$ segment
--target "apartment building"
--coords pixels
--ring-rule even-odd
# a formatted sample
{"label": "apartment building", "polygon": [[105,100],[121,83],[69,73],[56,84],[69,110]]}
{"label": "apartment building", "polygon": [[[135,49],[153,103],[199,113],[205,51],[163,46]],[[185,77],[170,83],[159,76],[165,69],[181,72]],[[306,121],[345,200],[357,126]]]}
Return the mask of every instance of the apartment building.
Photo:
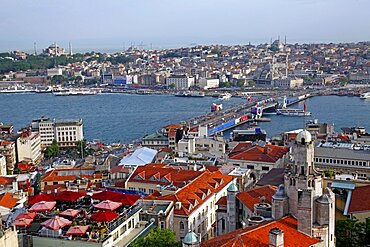
{"label": "apartment building", "polygon": [[26,161],[27,162],[31,162],[35,164],[37,164],[40,160],[42,156],[41,149],[41,140],[40,133],[38,132],[33,132],[30,130],[25,130],[20,136],[17,140],[17,154],[18,162]]}
{"label": "apartment building", "polygon": [[166,84],[169,88],[172,85],[174,85],[174,89],[179,90],[186,90],[188,89],[195,84],[195,78],[191,76],[185,75],[173,75],[167,78],[166,79]]}

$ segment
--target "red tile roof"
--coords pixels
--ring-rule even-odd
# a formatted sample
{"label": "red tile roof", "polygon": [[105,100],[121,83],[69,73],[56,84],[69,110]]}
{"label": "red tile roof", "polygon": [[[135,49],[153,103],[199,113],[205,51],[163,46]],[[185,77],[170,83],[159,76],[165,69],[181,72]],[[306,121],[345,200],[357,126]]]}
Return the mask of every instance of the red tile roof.
{"label": "red tile roof", "polygon": [[240,229],[220,236],[207,241],[201,243],[201,247],[227,247],[231,246],[236,247],[269,247],[269,231],[274,228],[278,228],[284,231],[284,247],[297,247],[295,246],[307,247],[311,246],[320,242],[320,240],[309,236],[297,230],[297,220],[291,216],[287,216],[275,221],[271,221],[261,225],[257,226],[249,227],[245,229]]}
{"label": "red tile roof", "polygon": [[254,161],[261,162],[274,163],[284,156],[286,154],[289,152],[289,148],[274,145],[266,144],[265,147],[260,147],[262,146],[257,145],[250,147],[246,147],[245,149],[239,150],[236,153],[232,151],[229,155],[229,159],[241,160]]}
{"label": "red tile roof", "polygon": [[221,168],[220,167],[211,165],[207,165],[206,167],[205,165],[205,169],[207,169],[209,171],[214,172],[212,171],[217,171]]}
{"label": "red tile roof", "polygon": [[370,211],[370,185],[365,186],[357,187],[353,190],[349,207],[348,212],[351,213],[366,211]]}
{"label": "red tile roof", "polygon": [[237,198],[238,198],[240,202],[250,209],[253,213],[254,209],[254,205],[259,203],[261,197],[265,197],[265,202],[270,203],[270,205],[272,201],[272,197],[275,193],[277,187],[267,185],[269,186],[265,186],[253,189],[248,190],[237,194]]}
{"label": "red tile roof", "polygon": [[0,185],[6,186],[8,185],[12,185],[12,183],[16,181],[16,177],[10,177],[4,176],[0,176]]}
{"label": "red tile roof", "polygon": [[141,166],[137,167],[136,169],[129,179],[128,182],[148,183],[153,184],[161,184],[163,185],[172,184],[177,187],[183,187],[187,182],[192,180],[198,177],[203,172],[197,171],[176,169],[172,167],[165,167],[165,164],[147,164],[149,165]]}
{"label": "red tile roof", "polygon": [[162,128],[167,129],[181,129],[182,127],[182,125],[178,124],[172,124],[165,126]]}
{"label": "red tile roof", "polygon": [[129,170],[123,166],[116,166],[110,169],[112,170],[109,172],[114,173],[129,173]]}
{"label": "red tile roof", "polygon": [[171,200],[175,202],[181,202],[181,209],[175,209],[174,212],[177,215],[189,215],[205,201],[213,195],[218,192],[226,186],[228,186],[233,179],[233,176],[224,175],[220,172],[213,172],[205,171],[199,176],[190,183],[185,186],[177,191],[173,194],[159,197],[156,199],[163,200]]}
{"label": "red tile roof", "polygon": [[224,196],[220,198],[216,203],[216,205],[220,205],[225,206],[227,205],[227,196]]}
{"label": "red tile roof", "polygon": [[0,206],[2,206],[11,209],[16,205],[19,200],[13,197],[14,196],[10,193],[6,192],[6,193],[0,195]]}

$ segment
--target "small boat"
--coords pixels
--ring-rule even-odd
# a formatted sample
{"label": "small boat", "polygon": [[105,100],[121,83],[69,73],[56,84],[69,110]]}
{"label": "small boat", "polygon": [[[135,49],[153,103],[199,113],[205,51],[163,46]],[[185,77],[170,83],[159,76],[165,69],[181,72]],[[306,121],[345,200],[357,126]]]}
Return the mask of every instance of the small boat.
{"label": "small boat", "polygon": [[191,92],[187,95],[190,97],[205,97],[205,93],[204,92],[194,91],[196,92]]}
{"label": "small boat", "polygon": [[179,92],[174,95],[177,97],[189,97],[189,93],[185,92]]}
{"label": "small boat", "polygon": [[211,112],[215,112],[223,110],[222,109],[222,104],[219,104],[213,103],[211,107]]}
{"label": "small boat", "polygon": [[50,93],[52,92],[52,88],[50,87],[37,87],[35,91],[37,93]]}
{"label": "small boat", "polygon": [[276,111],[277,115],[290,116],[310,116],[311,114],[311,112],[306,111],[302,109],[288,108],[283,108],[281,109],[277,109]]}
{"label": "small boat", "polygon": [[219,95],[218,99],[223,100],[227,100],[231,98],[233,96],[229,93],[224,93]]}
{"label": "small boat", "polygon": [[370,99],[370,92],[368,92],[361,94],[360,97],[362,99]]}

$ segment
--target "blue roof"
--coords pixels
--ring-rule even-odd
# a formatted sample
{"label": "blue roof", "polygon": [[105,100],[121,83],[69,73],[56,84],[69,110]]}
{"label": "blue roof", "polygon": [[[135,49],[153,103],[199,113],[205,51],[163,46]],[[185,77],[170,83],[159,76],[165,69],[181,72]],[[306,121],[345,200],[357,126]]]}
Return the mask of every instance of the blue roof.
{"label": "blue roof", "polygon": [[337,182],[333,182],[331,185],[332,188],[337,188],[350,190],[354,190],[355,186],[355,184],[351,183]]}
{"label": "blue roof", "polygon": [[198,238],[198,237],[194,232],[190,231],[189,231],[185,236],[183,240],[182,240],[184,244],[188,244],[189,245],[199,243]]}

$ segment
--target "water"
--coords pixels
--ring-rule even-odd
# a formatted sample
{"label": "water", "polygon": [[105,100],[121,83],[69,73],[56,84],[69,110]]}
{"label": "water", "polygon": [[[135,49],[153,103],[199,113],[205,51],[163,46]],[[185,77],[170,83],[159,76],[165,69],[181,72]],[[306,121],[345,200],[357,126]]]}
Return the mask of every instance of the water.
{"label": "water", "polygon": [[[126,142],[143,137],[146,134],[150,134],[166,125],[184,120],[210,112],[211,104],[219,99],[209,97],[199,98],[190,98],[176,97],[169,95],[143,95],[121,94],[102,94],[91,96],[58,97],[51,94],[0,94],[0,122],[7,123],[13,123],[15,131],[30,124],[32,119],[38,118],[42,116],[47,116],[51,118],[61,119],[82,118],[84,122],[84,130],[85,138],[89,140],[96,139],[100,139],[104,142]],[[221,102],[226,107],[240,103],[245,100],[239,98],[231,98],[230,100]]]}
{"label": "water", "polygon": [[[84,119],[84,128],[85,136],[88,140],[99,139],[105,142],[128,142],[142,137],[155,131],[168,124],[184,120],[210,112],[210,107],[213,102],[220,102],[216,99],[208,97],[200,98],[184,98],[167,95],[140,95],[118,94],[102,94],[94,96],[58,97],[51,94],[0,94],[0,122],[13,123],[16,130],[30,124],[31,120],[43,116],[60,119],[80,118]],[[342,127],[349,127],[358,125],[370,130],[370,100],[362,100],[357,97],[321,96],[306,100],[307,110],[314,114],[306,119],[318,118],[320,122],[334,123],[337,131]],[[304,117],[290,117],[274,115],[269,115],[272,121],[267,123],[261,123],[260,126],[265,129],[270,137],[278,135],[282,132],[303,127]],[[242,98],[232,98],[221,103],[226,107],[244,102]],[[303,108],[303,103],[301,102],[291,107]]]}

